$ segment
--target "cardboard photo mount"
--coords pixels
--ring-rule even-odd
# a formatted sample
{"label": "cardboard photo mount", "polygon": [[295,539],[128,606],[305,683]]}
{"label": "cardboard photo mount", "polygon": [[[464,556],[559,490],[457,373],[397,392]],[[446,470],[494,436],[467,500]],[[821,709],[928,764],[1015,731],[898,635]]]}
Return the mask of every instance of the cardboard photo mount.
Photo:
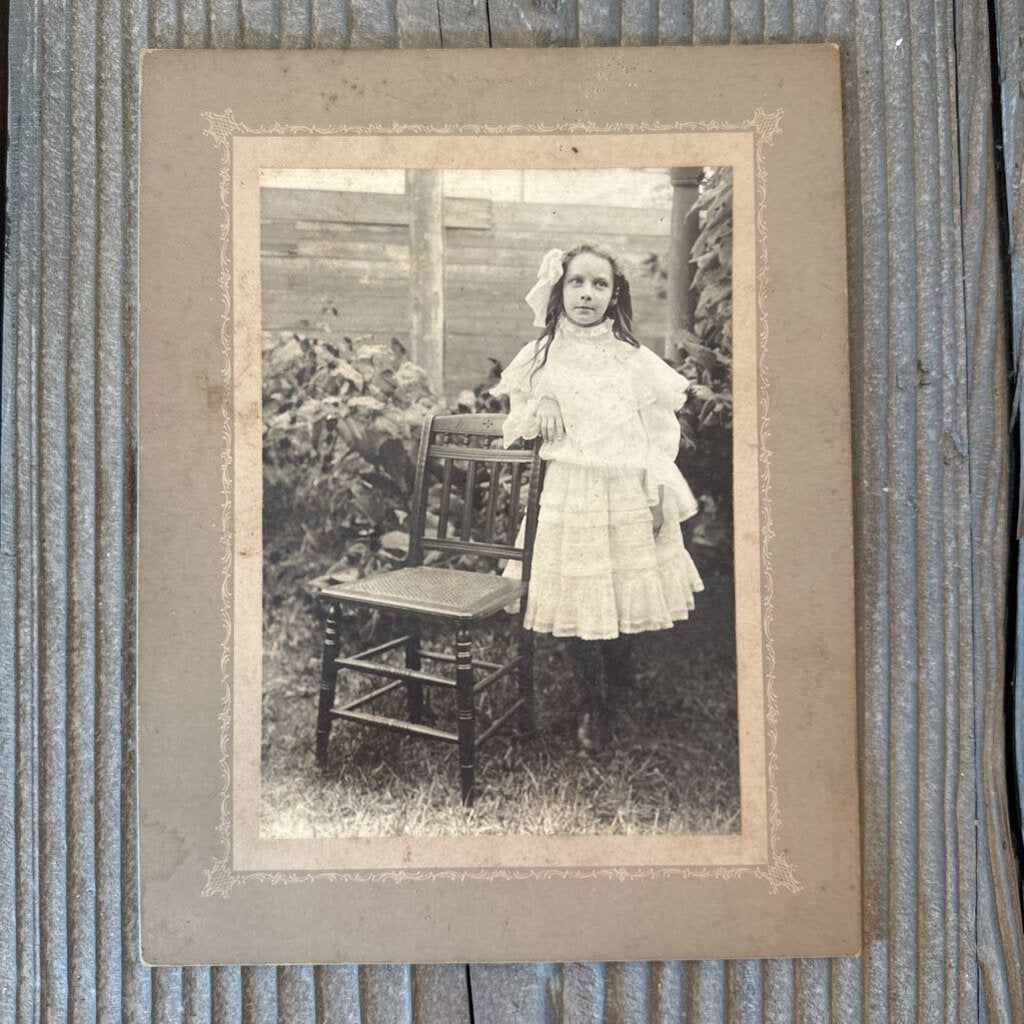
{"label": "cardboard photo mount", "polygon": [[[816,46],[380,52],[146,51],[141,55],[138,706],[141,956],[150,964],[627,960],[854,954],[861,944],[856,735],[851,459],[844,194],[838,49]],[[732,167],[735,547],[741,830],[730,836],[495,836],[269,839],[260,836],[261,461],[259,180],[262,168],[480,169],[713,166]]]}

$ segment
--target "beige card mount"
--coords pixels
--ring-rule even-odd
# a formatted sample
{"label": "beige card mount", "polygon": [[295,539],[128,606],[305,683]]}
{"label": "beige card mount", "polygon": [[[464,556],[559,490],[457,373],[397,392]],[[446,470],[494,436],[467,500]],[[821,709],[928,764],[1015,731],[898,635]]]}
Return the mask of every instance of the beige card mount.
{"label": "beige card mount", "polygon": [[[848,955],[860,949],[851,461],[842,132],[837,48],[820,46],[295,53],[146,51],[141,58],[138,723],[142,956],[150,964],[605,960]],[[578,462],[555,446],[502,448],[507,400],[489,390],[522,349],[551,341],[549,381],[574,343],[623,370],[621,390],[587,356],[562,388],[583,387],[618,461]],[[528,508],[539,509],[527,585],[500,575]],[[539,279],[556,318],[548,338],[524,299]],[[665,505],[676,463],[695,501]],[[637,360],[670,385],[646,393]],[[565,433],[582,430],[564,391]],[[669,513],[656,538],[651,508]]]}

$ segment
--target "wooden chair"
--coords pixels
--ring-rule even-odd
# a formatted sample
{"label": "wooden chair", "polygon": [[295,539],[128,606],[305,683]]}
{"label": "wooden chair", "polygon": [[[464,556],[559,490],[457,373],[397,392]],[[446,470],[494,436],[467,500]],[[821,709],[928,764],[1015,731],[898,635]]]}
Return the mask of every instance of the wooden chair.
{"label": "wooden chair", "polygon": [[[340,719],[368,724],[457,745],[463,804],[472,803],[476,749],[517,712],[521,731],[533,730],[533,635],[522,627],[543,472],[537,442],[520,450],[501,447],[502,414],[432,416],[424,422],[417,459],[410,522],[410,546],[405,566],[349,584],[325,587],[319,595],[326,608],[316,740],[316,762],[326,769],[332,720]],[[401,635],[352,657],[339,656],[339,609],[342,604],[368,606],[398,613],[407,624]],[[516,656],[501,664],[472,658],[471,627],[518,603],[520,611]],[[494,574],[424,565],[424,553],[432,551],[515,559],[522,561],[522,581],[510,580]],[[518,697],[476,735],[476,695],[490,684],[517,672]],[[455,690],[456,732],[450,732],[423,723],[423,686]],[[335,709],[334,704],[339,667],[391,680]],[[455,626],[455,655],[421,650],[421,620],[440,619]],[[400,687],[405,687],[407,719],[368,712],[366,707]],[[436,530],[427,528],[427,500],[432,472],[439,470],[441,491]],[[422,670],[422,662],[455,663],[455,679]],[[400,646],[404,649],[405,668],[374,659]],[[515,546],[521,510],[525,512],[525,543],[521,549]],[[459,523],[450,522],[461,492],[462,509]]]}

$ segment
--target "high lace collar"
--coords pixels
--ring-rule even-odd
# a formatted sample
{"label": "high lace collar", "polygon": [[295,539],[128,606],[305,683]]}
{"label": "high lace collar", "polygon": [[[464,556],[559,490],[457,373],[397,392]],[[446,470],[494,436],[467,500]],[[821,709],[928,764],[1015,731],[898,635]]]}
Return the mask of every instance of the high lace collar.
{"label": "high lace collar", "polygon": [[562,336],[573,340],[590,343],[613,339],[617,340],[613,333],[614,320],[610,317],[606,318],[601,322],[590,326],[581,326],[572,322],[564,314],[559,318],[558,333]]}

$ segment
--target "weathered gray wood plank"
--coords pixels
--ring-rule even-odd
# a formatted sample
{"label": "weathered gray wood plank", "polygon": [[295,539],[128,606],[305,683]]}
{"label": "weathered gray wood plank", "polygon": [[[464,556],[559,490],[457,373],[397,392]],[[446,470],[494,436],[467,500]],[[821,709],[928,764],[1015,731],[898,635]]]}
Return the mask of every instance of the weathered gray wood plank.
{"label": "weathered gray wood plank", "polygon": [[691,4],[685,0],[659,0],[658,13],[658,32],[657,43],[664,45],[684,45],[692,42],[693,20]]}
{"label": "weathered gray wood plank", "polygon": [[[19,0],[12,5],[10,197],[4,323],[0,647],[0,914],[16,924],[0,937],[0,1018],[22,1021],[458,1021],[470,1019],[464,969],[312,967],[149,970],[137,962],[133,630],[130,599],[134,591],[135,162],[137,51],[140,46],[513,46],[838,40],[843,51],[854,388],[866,944],[858,959],[684,964],[473,966],[473,998],[477,1021],[1000,1021],[1024,1019],[1018,882],[1008,841],[1002,635],[1008,557],[1007,322],[999,228],[986,9],[976,4],[936,5],[919,0],[630,0],[578,7],[564,0],[396,0],[152,0],[144,6],[109,0],[69,7]],[[1012,81],[1002,94],[1013,239],[1021,238],[1020,105]],[[1001,4],[1000,59],[1010,75],[1021,75],[1016,10]],[[1014,248],[1012,339],[1021,337],[1020,243]]]}
{"label": "weathered gray wood plank", "polygon": [[412,987],[412,1020],[416,1022],[429,1022],[433,1024],[470,1024],[471,1019],[470,997],[467,981],[466,967],[462,964],[448,965],[423,965],[414,967],[411,981]]}
{"label": "weathered gray wood plank", "polygon": [[23,1020],[35,1019],[39,1011],[39,920],[38,857],[39,823],[36,724],[39,678],[36,631],[37,502],[34,467],[36,463],[33,397],[36,385],[35,342],[38,295],[38,265],[33,253],[38,251],[41,208],[37,183],[40,158],[38,76],[30,72],[38,60],[39,36],[35,10],[20,8],[11,11],[10,38],[24,40],[20,54],[14,53],[10,62],[11,104],[21,115],[10,120],[8,265],[5,278],[3,386],[2,491],[6,498],[0,522],[3,533],[3,668],[0,687],[14,742],[0,744],[5,818],[11,822],[11,843],[3,842],[0,875],[13,881],[3,891],[5,920],[15,922],[15,928],[5,930],[2,950],[4,987],[2,997],[5,1016]]}
{"label": "weathered gray wood plank", "polygon": [[1024,342],[1024,190],[1021,186],[1024,179],[1024,48],[1021,44],[1021,34],[1024,29],[1024,14],[1019,5],[1003,0],[996,7],[999,76],[998,93],[1004,176],[1001,197],[1007,220],[1006,237],[1010,267],[1011,315],[1009,345],[1015,392],[1013,399],[1016,420],[1010,428],[1015,442],[1015,458],[1010,462],[1016,473],[1017,519],[1010,525],[1016,529],[1010,543],[1015,542],[1014,560],[1016,564],[1014,665],[1011,699],[1012,770],[1010,802],[1018,852],[1024,848],[1024,547],[1021,543],[1024,512],[1024,475],[1021,471],[1021,454],[1024,449],[1024,420],[1020,415],[1022,346]]}
{"label": "weathered gray wood plank", "polygon": [[[68,301],[68,406],[79,411],[79,426],[69,434],[68,525],[69,547],[67,619],[67,795],[68,875],[67,880],[69,972],[75,982],[69,994],[70,1021],[88,1021],[97,1017],[97,912],[95,800],[96,648],[94,621],[97,593],[97,538],[95,452],[96,440],[96,355],[92,335],[96,318],[97,221],[96,180],[98,165],[93,118],[97,103],[97,85],[93,69],[72,62],[68,82],[71,147],[69,217],[75,228],[69,254],[68,277],[74,284]],[[69,11],[70,34],[83,48],[96,49],[96,11],[77,6]]]}
{"label": "weathered gray wood plank", "polygon": [[975,609],[973,620],[974,715],[977,741],[979,841],[977,868],[977,957],[986,1006],[993,1019],[1007,1020],[1024,1018],[1024,986],[1019,865],[1014,864],[1009,831],[1005,711],[1006,649],[1004,634],[1009,554],[1008,493],[1008,327],[1011,320],[1004,305],[1007,285],[999,224],[999,184],[996,180],[992,115],[993,81],[973,70],[989,43],[989,21],[969,5],[958,10],[957,41],[959,93],[958,116],[964,142],[963,207],[965,314],[969,352],[967,372],[970,441],[968,451],[971,476],[971,523],[974,536],[973,582]]}
{"label": "weathered gray wood plank", "polygon": [[183,1017],[185,1024],[211,1024],[213,1018],[212,999],[212,972],[210,968],[197,967],[186,969],[183,978]]}
{"label": "weathered gray wood plank", "polygon": [[[576,6],[569,0],[541,0],[535,3],[521,3],[514,0],[488,0],[488,15],[491,32],[491,45],[497,47],[542,46],[564,46],[577,44],[577,27]],[[614,0],[603,0],[602,6],[606,4],[614,6]]]}
{"label": "weathered gray wood plank", "polygon": [[359,983],[361,1018],[367,1024],[407,1024],[412,1021],[412,985],[414,968],[407,965],[372,965],[359,968]]}
{"label": "weathered gray wood plank", "polygon": [[434,48],[442,46],[440,10],[436,0],[395,0],[395,10],[398,44],[401,48]]}
{"label": "weathered gray wood plank", "polygon": [[737,960],[726,963],[726,991],[727,1007],[726,1020],[731,1024],[754,1024],[762,1019],[762,988],[760,964],[757,960]]}
{"label": "weathered gray wood plank", "polygon": [[487,964],[471,966],[473,1005],[477,1021],[500,1021],[514,1019],[544,1024],[552,1020],[554,989],[555,964]]}
{"label": "weathered gray wood plank", "polygon": [[437,5],[439,16],[439,36],[437,45],[447,48],[486,47],[490,44],[490,28],[488,20],[488,0],[441,0]]}
{"label": "weathered gray wood plank", "polygon": [[337,1020],[339,1024],[358,1024],[361,1019],[358,968],[350,965],[317,967],[315,979],[318,1021]]}
{"label": "weathered gray wood plank", "polygon": [[398,45],[396,4],[389,0],[360,0],[360,2],[348,5],[349,25],[350,29],[349,44],[352,48],[389,48]]}

